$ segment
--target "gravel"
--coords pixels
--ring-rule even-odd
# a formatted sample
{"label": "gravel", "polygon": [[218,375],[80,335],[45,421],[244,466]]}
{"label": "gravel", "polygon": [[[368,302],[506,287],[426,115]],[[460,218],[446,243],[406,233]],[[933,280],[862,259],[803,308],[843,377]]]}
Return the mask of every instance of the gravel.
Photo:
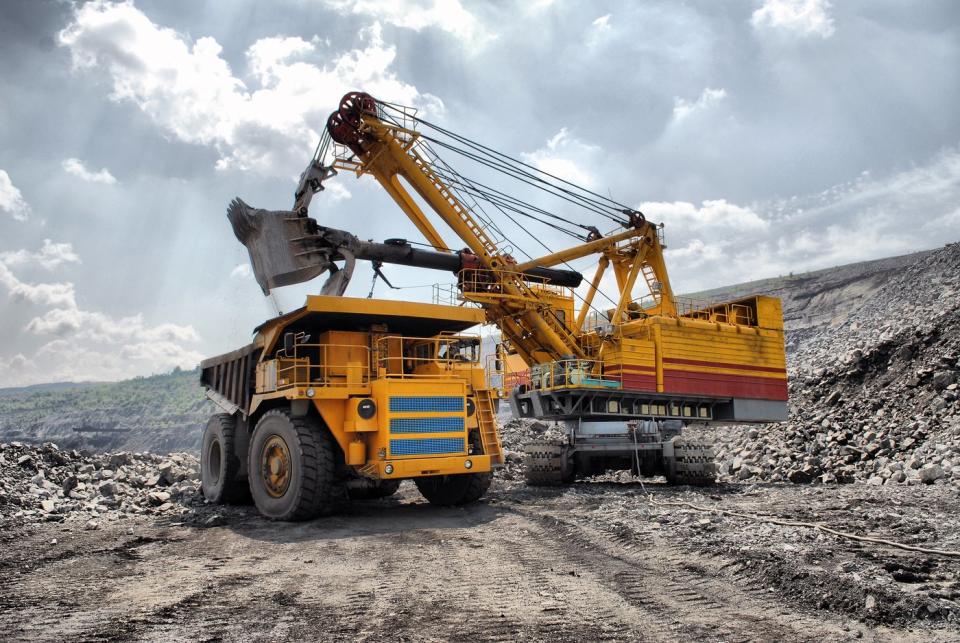
{"label": "gravel", "polygon": [[40,521],[74,521],[83,523],[85,529],[96,530],[105,522],[114,521],[131,514],[170,516],[190,514],[195,506],[205,504],[199,492],[199,466],[197,458],[190,454],[171,454],[164,456],[140,453],[93,454],[62,450],[51,442],[38,446],[13,442],[0,445],[0,520],[4,525]]}
{"label": "gravel", "polygon": [[705,429],[718,442],[717,457],[722,479],[729,481],[751,479],[800,483],[939,484],[960,485],[960,364],[960,244],[952,244],[925,256],[893,278],[842,323],[834,327],[787,333],[790,418],[787,423],[753,427],[722,427]]}

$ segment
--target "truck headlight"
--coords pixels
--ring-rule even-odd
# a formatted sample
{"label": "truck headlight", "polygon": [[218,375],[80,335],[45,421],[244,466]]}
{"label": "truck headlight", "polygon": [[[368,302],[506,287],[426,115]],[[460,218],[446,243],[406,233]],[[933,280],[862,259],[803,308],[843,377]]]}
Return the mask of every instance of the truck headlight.
{"label": "truck headlight", "polygon": [[392,464],[386,464],[384,470],[385,474],[390,475],[392,475],[394,471],[394,468]]}
{"label": "truck headlight", "polygon": [[471,469],[473,465],[472,460],[468,459],[464,461],[464,466],[467,470]]}
{"label": "truck headlight", "polygon": [[377,409],[375,402],[371,399],[367,398],[359,401],[357,405],[357,414],[363,419],[367,420],[373,418],[376,413]]}

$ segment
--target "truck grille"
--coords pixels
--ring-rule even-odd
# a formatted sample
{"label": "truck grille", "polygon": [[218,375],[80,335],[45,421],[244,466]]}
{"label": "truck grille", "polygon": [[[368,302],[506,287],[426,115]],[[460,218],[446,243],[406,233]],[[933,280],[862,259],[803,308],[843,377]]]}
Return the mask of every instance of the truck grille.
{"label": "truck grille", "polygon": [[459,396],[391,396],[389,400],[389,412],[464,412],[464,397]]}
{"label": "truck grille", "polygon": [[390,439],[390,451],[392,456],[415,455],[433,455],[451,453],[462,453],[465,449],[465,438],[426,438],[422,439]]}
{"label": "truck grille", "polygon": [[462,433],[465,429],[464,417],[428,417],[426,418],[390,418],[390,429],[391,433]]}

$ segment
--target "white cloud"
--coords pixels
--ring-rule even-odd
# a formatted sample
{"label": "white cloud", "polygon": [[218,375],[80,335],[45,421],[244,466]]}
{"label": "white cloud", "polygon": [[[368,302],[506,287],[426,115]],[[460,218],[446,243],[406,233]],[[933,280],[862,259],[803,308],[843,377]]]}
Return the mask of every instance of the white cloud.
{"label": "white cloud", "polygon": [[20,250],[0,252],[0,285],[7,290],[11,299],[49,309],[30,320],[23,330],[38,337],[53,335],[58,338],[41,346],[33,356],[26,356],[20,352],[8,360],[0,360],[0,386],[14,386],[40,382],[91,379],[116,379],[147,373],[167,371],[176,366],[192,369],[203,357],[192,347],[201,340],[193,326],[168,323],[149,325],[141,314],[118,318],[101,312],[82,310],[77,303],[74,284],[70,282],[50,283],[29,283],[21,280],[11,271],[10,266],[37,266],[51,270],[66,264],[81,262],[70,243],[54,243],[47,238],[39,251]]}
{"label": "white cloud", "polygon": [[675,261],[682,262],[689,267],[692,265],[701,265],[705,262],[710,261],[716,261],[722,259],[723,255],[723,251],[719,245],[708,245],[698,238],[695,238],[679,249],[671,249],[670,258]]}
{"label": "white cloud", "polygon": [[727,231],[742,230],[765,230],[770,224],[750,208],[729,203],[723,199],[705,200],[699,208],[690,202],[645,202],[640,204],[639,208],[650,220],[664,223],[671,228],[689,230],[702,230],[707,228],[720,229]]}
{"label": "white cloud", "polygon": [[402,2],[395,0],[325,0],[326,5],[344,14],[349,13],[371,17],[392,25],[417,31],[427,28],[440,29],[468,43],[473,48],[478,48],[496,37],[489,33],[475,16],[465,9],[459,0],[417,0]]}
{"label": "white cloud", "polygon": [[744,206],[722,200],[704,201],[700,208],[688,203],[644,203],[638,207],[654,221],[664,221],[668,260],[676,292],[686,292],[762,278],[897,255],[960,239],[960,149],[947,149],[926,163],[888,176],[874,177],[865,172],[853,180],[814,194]]}
{"label": "white cloud", "polygon": [[341,183],[337,182],[332,182],[324,186],[325,190],[324,191],[328,198],[335,202],[350,199],[352,196],[351,192]]}
{"label": "white cloud", "polygon": [[24,249],[0,252],[0,285],[4,285],[13,301],[27,302],[38,305],[74,307],[76,305],[74,287],[71,282],[55,283],[28,283],[21,280],[11,271],[9,267],[37,265],[51,271],[66,263],[80,263],[79,257],[74,251],[71,243],[54,243],[46,238],[40,251],[31,251]]}
{"label": "white cloud", "polygon": [[673,119],[675,123],[686,119],[695,114],[707,111],[713,108],[724,100],[728,93],[723,89],[705,88],[696,101],[691,101],[678,97],[674,97]]}
{"label": "white cloud", "polygon": [[593,27],[600,30],[610,29],[609,22],[612,14],[606,14],[595,19],[592,23]]}
{"label": "white cloud", "polygon": [[242,263],[235,266],[231,272],[230,275],[231,278],[235,278],[246,279],[252,277],[253,274],[250,265],[247,263]]}
{"label": "white cloud", "polygon": [[37,336],[55,336],[52,340],[40,346],[32,356],[18,355],[23,367],[16,371],[0,372],[0,385],[14,386],[40,382],[63,381],[114,380],[168,371],[175,367],[194,368],[204,357],[195,347],[201,338],[192,327],[166,323],[153,326],[146,323],[142,315],[118,318],[101,313],[67,307],[53,309],[29,322],[25,330]]}
{"label": "white cloud", "polygon": [[43,245],[39,251],[31,251],[24,249],[0,252],[0,263],[7,266],[38,265],[48,270],[53,270],[66,263],[80,263],[80,259],[74,250],[71,243],[54,243],[49,239],[44,239]]}
{"label": "white cloud", "polygon": [[148,326],[140,314],[122,318],[117,318],[98,312],[82,310],[75,308],[55,308],[31,320],[26,327],[28,331],[38,335],[69,335],[76,339],[107,343],[138,343],[146,341],[181,342],[199,342],[199,336],[193,327],[166,323],[155,326]]}
{"label": "white cloud", "polygon": [[586,44],[588,48],[594,48],[609,40],[612,33],[612,28],[610,24],[611,14],[605,14],[593,20],[586,36]]}
{"label": "white cloud", "polygon": [[82,161],[76,158],[67,158],[62,163],[62,167],[66,172],[79,178],[85,181],[110,185],[118,183],[116,179],[107,168],[103,168],[98,171],[94,172],[87,169]]}
{"label": "white cloud", "polygon": [[292,59],[303,57],[313,52],[315,45],[298,37],[269,37],[258,40],[246,51],[250,72],[266,87],[272,86],[279,82],[287,67],[289,67]]}
{"label": "white cloud", "polygon": [[522,153],[522,158],[525,162],[545,172],[552,174],[572,183],[588,187],[595,187],[596,182],[594,178],[584,166],[590,164],[599,154],[601,150],[598,146],[585,143],[572,136],[565,127],[547,141],[545,146],[531,153]]}
{"label": "white cloud", "polygon": [[0,168],[0,211],[6,212],[16,220],[21,221],[26,221],[30,213],[30,208],[28,204],[24,199],[20,191],[12,182],[7,172]]}
{"label": "white cloud", "polygon": [[16,301],[27,302],[39,305],[62,306],[76,306],[74,287],[73,283],[44,283],[32,284],[24,282],[15,276],[5,264],[0,263],[0,282],[8,291],[11,298]]}
{"label": "white cloud", "polygon": [[55,339],[43,345],[30,357],[19,353],[10,360],[11,368],[0,370],[0,386],[21,386],[33,383],[65,381],[106,381],[128,378],[149,373],[168,372],[175,367],[187,369],[195,367],[203,357],[199,352],[176,344],[157,342],[124,345],[115,350],[111,347],[99,347],[70,340]]}
{"label": "white cloud", "polygon": [[[317,51],[318,44],[294,37],[274,37],[258,40],[248,48],[246,57],[252,83],[249,87],[233,71],[221,55],[222,47],[213,37],[203,37],[194,41],[179,32],[156,24],[132,5],[96,1],[77,6],[72,22],[58,35],[61,45],[69,48],[75,68],[106,75],[112,84],[111,100],[133,103],[165,131],[180,141],[214,148],[219,154],[218,169],[254,170],[265,174],[288,177],[300,171],[319,137],[327,117],[345,92],[360,88],[379,98],[435,112],[443,110],[442,101],[399,79],[392,69],[397,49],[384,43],[379,22],[359,31],[361,47],[333,56]],[[319,64],[307,61],[311,58],[324,61]]]}
{"label": "white cloud", "polygon": [[559,0],[528,0],[522,4],[528,13],[538,13],[546,10],[552,7]]}
{"label": "white cloud", "polygon": [[827,39],[835,33],[835,29],[832,17],[828,13],[831,4],[826,0],[764,0],[763,5],[754,11],[751,17],[751,23],[756,30],[770,29],[779,32],[807,36],[816,35]]}

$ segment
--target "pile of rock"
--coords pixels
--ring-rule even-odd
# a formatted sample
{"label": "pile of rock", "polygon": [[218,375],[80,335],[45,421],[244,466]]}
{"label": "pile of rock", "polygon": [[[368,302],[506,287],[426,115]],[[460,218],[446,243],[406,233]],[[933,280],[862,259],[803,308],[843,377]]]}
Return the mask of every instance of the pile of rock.
{"label": "pile of rock", "polygon": [[87,529],[97,529],[102,522],[127,514],[165,515],[187,512],[190,504],[203,502],[198,493],[199,464],[196,457],[188,454],[173,454],[162,456],[138,453],[88,454],[60,449],[53,443],[34,446],[14,442],[0,445],[0,517],[11,520],[34,521],[84,520]]}
{"label": "pile of rock", "polygon": [[863,481],[872,484],[960,483],[960,255],[960,244],[953,244],[928,255],[893,279],[842,325],[788,337],[788,361],[790,365],[790,421],[784,425],[716,430],[720,473],[730,479],[829,483]]}

